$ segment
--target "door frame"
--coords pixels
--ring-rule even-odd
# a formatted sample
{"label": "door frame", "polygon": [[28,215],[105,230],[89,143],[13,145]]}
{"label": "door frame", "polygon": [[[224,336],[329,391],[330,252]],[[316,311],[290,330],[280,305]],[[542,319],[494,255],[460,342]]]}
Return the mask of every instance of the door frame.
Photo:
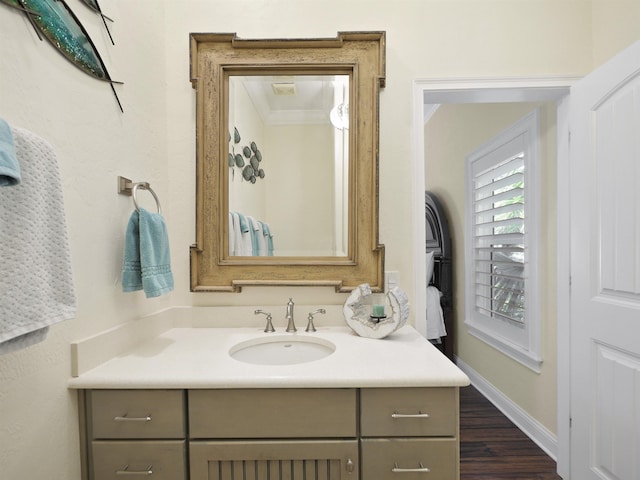
{"label": "door frame", "polygon": [[[558,361],[557,384],[558,393],[557,404],[557,446],[556,455],[558,473],[564,478],[570,478],[570,383],[571,373],[570,356],[571,326],[569,290],[570,265],[569,154],[568,96],[572,85],[582,77],[568,76],[538,77],[464,78],[454,79],[418,79],[413,82],[412,156],[413,160],[413,224],[414,288],[414,312],[426,312],[426,271],[425,262],[416,261],[425,254],[425,214],[424,207],[425,173],[424,125],[442,103],[487,103],[556,101],[557,105],[557,317],[557,349]],[[424,335],[426,331],[426,319],[416,314],[415,321],[417,330]]]}

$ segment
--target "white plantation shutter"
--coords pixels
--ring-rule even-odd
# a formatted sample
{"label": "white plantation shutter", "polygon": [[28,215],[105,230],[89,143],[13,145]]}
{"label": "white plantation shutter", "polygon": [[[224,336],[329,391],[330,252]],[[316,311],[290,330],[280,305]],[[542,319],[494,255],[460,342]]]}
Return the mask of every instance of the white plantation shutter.
{"label": "white plantation shutter", "polygon": [[471,333],[535,370],[541,362],[539,352],[540,322],[538,316],[537,257],[538,241],[534,234],[538,229],[538,155],[537,110],[467,156],[467,201],[466,214],[468,230],[465,240],[467,247],[466,270],[466,323]]}
{"label": "white plantation shutter", "polygon": [[474,207],[473,222],[475,277],[475,309],[489,316],[497,316],[512,321],[521,323],[525,322],[525,305],[524,274],[526,261],[524,248],[525,244],[524,152],[519,152],[473,177],[473,189]]}

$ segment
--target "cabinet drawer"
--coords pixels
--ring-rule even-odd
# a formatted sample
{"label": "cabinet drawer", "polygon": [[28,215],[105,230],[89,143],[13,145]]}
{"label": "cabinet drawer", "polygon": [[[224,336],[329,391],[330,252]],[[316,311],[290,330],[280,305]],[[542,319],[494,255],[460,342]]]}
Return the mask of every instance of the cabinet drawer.
{"label": "cabinet drawer", "polygon": [[363,437],[394,436],[457,436],[457,428],[458,420],[457,416],[458,392],[456,388],[377,388],[373,389],[361,389],[361,431]]}
{"label": "cabinet drawer", "polygon": [[362,479],[389,480],[401,478],[403,480],[424,480],[428,478],[436,480],[456,480],[458,476],[458,452],[456,439],[451,438],[437,439],[398,439],[362,439]]}
{"label": "cabinet drawer", "polygon": [[189,390],[189,422],[190,438],[233,438],[356,437],[356,393],[355,389],[236,389],[232,390]]}
{"label": "cabinet drawer", "polygon": [[94,480],[121,480],[126,477],[138,478],[147,477],[157,480],[184,480],[186,476],[186,470],[185,441],[92,441]]}
{"label": "cabinet drawer", "polygon": [[185,438],[184,403],[184,392],[180,390],[92,390],[89,402],[91,411],[92,433],[93,438],[97,439],[122,438]]}

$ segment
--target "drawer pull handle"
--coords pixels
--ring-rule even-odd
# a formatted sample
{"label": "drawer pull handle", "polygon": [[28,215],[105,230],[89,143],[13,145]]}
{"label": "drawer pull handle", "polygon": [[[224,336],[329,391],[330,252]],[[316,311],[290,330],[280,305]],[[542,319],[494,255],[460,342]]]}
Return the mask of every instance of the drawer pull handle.
{"label": "drawer pull handle", "polygon": [[152,418],[150,414],[142,417],[128,417],[127,414],[123,414],[125,415],[114,417],[114,421],[119,422],[149,422],[153,419]]}
{"label": "drawer pull handle", "polygon": [[420,462],[419,464],[419,468],[400,468],[397,463],[394,463],[394,467],[392,468],[392,472],[395,473],[430,473],[430,469],[426,467]]}
{"label": "drawer pull handle", "polygon": [[129,465],[126,465],[120,470],[115,471],[116,475],[144,475],[149,476],[153,474],[153,466],[149,465],[146,469],[142,470],[129,470]]}
{"label": "drawer pull handle", "polygon": [[394,411],[391,417],[395,419],[402,418],[423,418],[425,419],[430,417],[431,416],[427,413],[422,413],[420,410],[418,414],[402,414],[395,411]]}
{"label": "drawer pull handle", "polygon": [[355,469],[355,465],[352,459],[350,458],[349,458],[346,463],[346,469],[348,473],[353,473]]}

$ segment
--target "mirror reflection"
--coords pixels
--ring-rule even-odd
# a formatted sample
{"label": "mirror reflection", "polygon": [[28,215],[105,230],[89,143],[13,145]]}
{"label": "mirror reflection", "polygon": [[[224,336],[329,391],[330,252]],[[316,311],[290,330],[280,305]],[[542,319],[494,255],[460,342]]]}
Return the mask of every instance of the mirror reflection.
{"label": "mirror reflection", "polygon": [[342,257],[348,255],[349,219],[349,75],[229,75],[228,187],[229,223],[227,228],[230,256]]}

